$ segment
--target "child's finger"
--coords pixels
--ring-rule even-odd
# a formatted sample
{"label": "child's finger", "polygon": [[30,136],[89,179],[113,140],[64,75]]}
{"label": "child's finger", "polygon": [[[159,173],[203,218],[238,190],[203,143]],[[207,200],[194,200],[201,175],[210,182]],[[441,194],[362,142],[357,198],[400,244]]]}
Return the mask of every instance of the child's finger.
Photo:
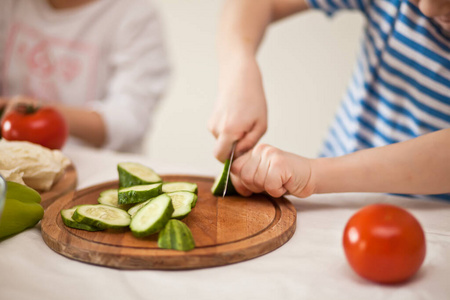
{"label": "child's finger", "polygon": [[259,190],[264,191],[265,189],[265,183],[267,179],[268,169],[269,171],[270,165],[270,160],[266,159],[261,159],[260,163],[254,177],[254,184]]}
{"label": "child's finger", "polygon": [[4,116],[4,113],[6,109],[8,103],[8,99],[4,98],[1,98],[0,96],[0,122],[1,122]]}
{"label": "child's finger", "polygon": [[231,169],[233,176],[240,186],[241,191],[247,195],[248,193],[247,191],[258,193],[263,191],[263,189],[255,187],[252,182],[254,173],[256,171],[257,167],[254,162],[254,157],[251,152],[247,152],[242,156],[236,159],[233,163]]}
{"label": "child's finger", "polygon": [[287,191],[285,187],[284,186],[283,178],[282,173],[283,175],[283,170],[276,164],[271,164],[268,169],[268,170],[265,182],[264,187],[267,193],[276,198],[283,196]]}
{"label": "child's finger", "polygon": [[236,146],[236,150],[237,156],[239,156],[247,152],[254,147],[265,132],[267,128],[264,124],[260,123],[256,123],[239,141]]}
{"label": "child's finger", "polygon": [[231,173],[236,175],[236,176],[240,174],[244,164],[245,164],[246,161],[250,159],[251,153],[252,152],[248,152],[243,155],[234,159],[234,160],[231,167]]}
{"label": "child's finger", "polygon": [[215,126],[211,125],[213,124],[208,123],[207,127],[208,129],[214,137],[215,138],[217,139],[219,135],[218,131]]}
{"label": "child's finger", "polygon": [[7,105],[8,101],[8,99],[6,98],[0,97],[0,108],[1,108]]}
{"label": "child's finger", "polygon": [[216,143],[214,153],[215,156],[219,161],[224,162],[228,159],[230,158],[231,151],[233,142],[236,140],[230,135],[222,133],[219,136]]}
{"label": "child's finger", "polygon": [[241,195],[247,197],[252,195],[252,192],[244,186],[239,178],[232,174],[231,173],[230,178],[236,191]]}
{"label": "child's finger", "polygon": [[207,124],[207,128],[217,140],[218,136],[219,138],[219,132],[220,132],[217,125],[217,118],[216,114],[213,114],[211,118],[209,119]]}
{"label": "child's finger", "polygon": [[264,190],[270,195],[274,197],[280,197],[286,193],[286,189],[284,186],[284,176],[286,167],[284,163],[283,164],[284,159],[282,159],[284,155],[283,151],[271,146],[266,146],[262,148],[264,160],[262,161],[267,161],[269,163],[265,166],[266,170],[266,175],[264,181]]}
{"label": "child's finger", "polygon": [[260,162],[261,157],[258,155],[254,153],[253,152],[245,162],[242,167],[239,174],[237,174],[245,187],[250,190],[254,192],[260,192],[260,189],[257,188],[254,183],[254,178],[258,169]]}
{"label": "child's finger", "polygon": [[37,107],[40,103],[39,101],[33,98],[25,96],[18,95],[11,98],[10,99],[5,107],[4,115],[6,116],[7,114],[13,110],[19,105],[24,105],[28,106]]}

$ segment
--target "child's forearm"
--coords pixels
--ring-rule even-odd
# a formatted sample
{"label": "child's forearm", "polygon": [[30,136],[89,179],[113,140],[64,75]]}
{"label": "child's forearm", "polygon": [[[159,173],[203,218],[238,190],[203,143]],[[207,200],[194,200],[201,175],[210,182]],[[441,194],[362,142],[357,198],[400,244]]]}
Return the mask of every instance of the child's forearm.
{"label": "child's forearm", "polygon": [[56,108],[63,114],[69,126],[70,134],[79,138],[97,147],[101,147],[105,143],[106,137],[106,131],[105,124],[102,118],[99,113],[85,109],[81,108],[69,107],[60,105]]}
{"label": "child's forearm", "polygon": [[450,129],[445,129],[403,142],[386,146],[363,150],[344,156],[333,158],[320,158],[312,161],[312,173],[311,182],[314,186],[314,193],[353,192],[377,192],[423,194],[450,193]]}
{"label": "child's forearm", "polygon": [[220,21],[218,33],[218,50],[220,62],[226,62],[233,59],[238,55],[253,56],[256,52],[258,47],[263,37],[265,31],[271,20],[271,4],[272,0],[263,0],[259,1],[247,0],[226,0]]}
{"label": "child's forearm", "polygon": [[219,57],[221,61],[232,59],[234,55],[255,55],[259,45],[263,38],[265,32],[270,23],[288,16],[294,13],[299,12],[308,8],[305,0],[261,0],[257,1],[251,0],[228,0],[225,4],[219,27],[218,37]]}

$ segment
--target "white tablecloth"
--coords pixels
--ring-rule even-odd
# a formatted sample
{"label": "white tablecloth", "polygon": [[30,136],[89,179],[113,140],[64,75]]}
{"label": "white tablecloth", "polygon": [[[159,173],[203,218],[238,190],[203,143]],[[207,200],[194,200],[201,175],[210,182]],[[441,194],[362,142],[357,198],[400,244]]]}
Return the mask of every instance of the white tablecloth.
{"label": "white tablecloth", "polygon": [[[293,237],[283,246],[274,251],[255,259],[220,267],[186,271],[127,271],[92,265],[69,259],[51,250],[42,239],[39,225],[13,237],[0,242],[0,300],[41,299],[75,300],[86,299],[254,299],[432,299],[450,299],[450,203],[420,200],[376,194],[332,194],[313,196],[307,199],[290,198],[297,210],[297,228]],[[402,206],[415,215],[425,230],[427,242],[427,254],[423,266],[415,277],[407,283],[391,286],[375,284],[362,279],[353,272],[346,261],[341,243],[343,229],[350,216],[362,207],[375,202],[385,202]],[[74,161],[78,174],[78,189],[117,178],[116,163],[123,161],[136,161],[149,165],[161,174],[189,174],[213,176],[191,166],[175,166],[137,155],[98,151],[83,148],[73,147],[63,151]]]}

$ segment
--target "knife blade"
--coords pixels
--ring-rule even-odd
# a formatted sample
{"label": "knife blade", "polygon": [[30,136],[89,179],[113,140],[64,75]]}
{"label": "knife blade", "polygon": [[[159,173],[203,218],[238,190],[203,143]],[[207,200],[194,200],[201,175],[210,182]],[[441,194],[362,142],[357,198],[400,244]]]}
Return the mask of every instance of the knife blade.
{"label": "knife blade", "polygon": [[223,193],[222,198],[225,197],[227,189],[230,176],[231,167],[234,157],[235,150],[237,142],[238,141],[235,141],[232,146],[231,152],[228,169],[227,171],[225,185]]}

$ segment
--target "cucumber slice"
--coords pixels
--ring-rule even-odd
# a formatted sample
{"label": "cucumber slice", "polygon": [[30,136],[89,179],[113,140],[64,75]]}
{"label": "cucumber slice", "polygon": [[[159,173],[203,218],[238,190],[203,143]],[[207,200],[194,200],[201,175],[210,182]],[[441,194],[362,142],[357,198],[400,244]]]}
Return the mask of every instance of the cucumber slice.
{"label": "cucumber slice", "polygon": [[174,208],[174,211],[171,218],[182,219],[188,215],[191,211],[191,209],[195,206],[197,199],[197,195],[191,192],[186,192],[180,191],[182,192],[177,192],[167,193],[167,195],[171,197]]}
{"label": "cucumber slice", "polygon": [[98,203],[112,206],[125,210],[126,210],[130,209],[131,205],[129,204],[119,204],[118,201],[118,189],[110,189],[104,191],[100,193],[100,195],[98,199]]}
{"label": "cucumber slice", "polygon": [[164,182],[162,186],[162,191],[163,193],[167,193],[179,191],[185,191],[195,193],[197,193],[198,188],[197,184],[188,182]]}
{"label": "cucumber slice", "polygon": [[101,204],[96,204],[94,205],[82,205],[78,206],[73,214],[72,218],[77,222],[89,225],[103,229],[116,229],[128,226],[130,224],[131,218],[129,214],[125,211],[121,209],[112,206]]}
{"label": "cucumber slice", "polygon": [[166,194],[162,194],[148,202],[146,205],[139,209],[132,219],[130,226],[132,233],[137,237],[143,237],[155,233],[159,231],[164,227],[171,217],[174,210],[171,198]]}
{"label": "cucumber slice", "polygon": [[78,222],[72,219],[73,214],[78,207],[79,206],[75,206],[75,207],[68,209],[62,209],[60,213],[64,224],[69,227],[88,231],[99,231],[103,229],[89,225]]}
{"label": "cucumber slice", "polygon": [[156,184],[143,185],[139,185],[123,188],[119,188],[118,193],[118,204],[125,204],[138,203],[143,202],[151,198],[153,198],[161,194],[162,183],[154,183]]}
{"label": "cucumber slice", "polygon": [[[225,162],[223,170],[221,174],[217,177],[216,178],[212,186],[211,191],[213,195],[218,196],[222,196],[224,190],[229,167],[230,161],[228,158]],[[226,194],[228,195],[232,195],[237,193],[230,179],[228,182],[227,190]]]}
{"label": "cucumber slice", "polygon": [[153,199],[155,199],[153,198],[151,199],[150,199],[146,201],[139,203],[135,205],[128,210],[128,214],[133,218],[138,211],[138,210],[144,206]]}
{"label": "cucumber slice", "polygon": [[191,232],[187,225],[180,221],[172,218],[160,232],[158,238],[158,247],[166,249],[171,249],[183,251],[187,251],[191,250],[195,248],[195,242]]}
{"label": "cucumber slice", "polygon": [[119,187],[126,187],[138,185],[144,185],[154,183],[161,182],[162,180],[159,175],[150,168],[138,163],[130,162],[122,162],[124,163],[119,163],[117,167],[119,175]]}

